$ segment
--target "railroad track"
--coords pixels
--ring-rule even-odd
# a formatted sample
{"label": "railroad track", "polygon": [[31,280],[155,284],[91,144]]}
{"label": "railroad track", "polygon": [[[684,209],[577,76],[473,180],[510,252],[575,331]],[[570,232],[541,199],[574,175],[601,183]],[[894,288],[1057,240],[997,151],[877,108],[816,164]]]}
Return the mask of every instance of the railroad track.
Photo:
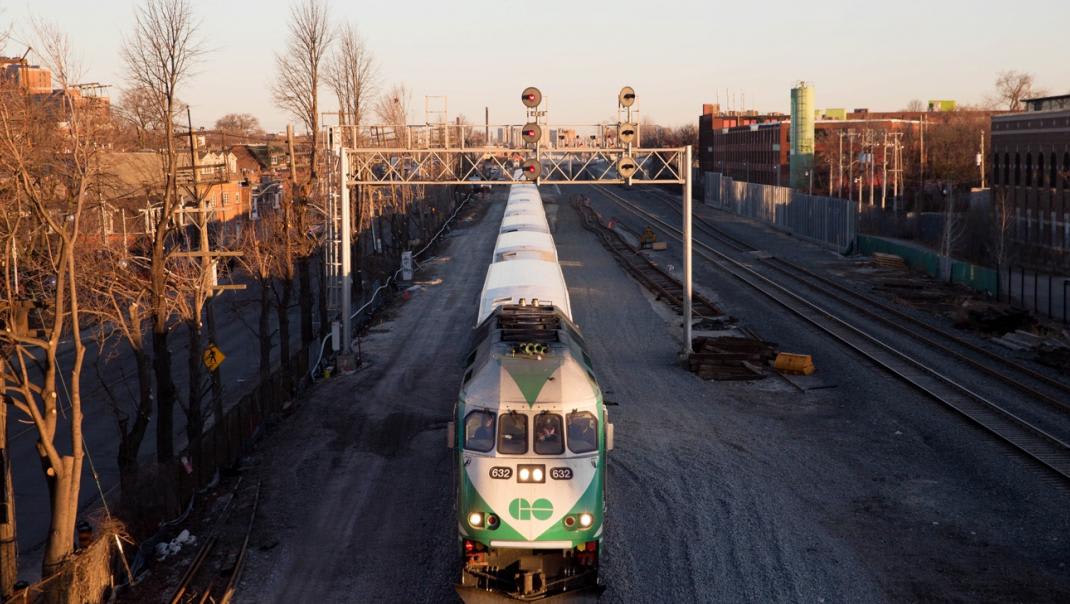
{"label": "railroad track", "polygon": [[180,581],[170,600],[170,604],[224,604],[231,601],[243,568],[260,496],[260,483],[243,489],[239,481],[210,536],[203,542]]}
{"label": "railroad track", "polygon": [[[672,308],[678,315],[683,313],[683,286],[675,277],[639,253],[617,233],[604,227],[588,204],[575,200],[574,204],[581,216],[586,229],[595,233],[620,264],[641,283]],[[692,299],[693,313],[700,317],[709,318],[723,315],[722,311],[708,299],[701,295],[693,292]]]}
{"label": "railroad track", "polygon": [[[912,337],[941,352],[1009,386],[1018,392],[1037,400],[1062,413],[1070,412],[1070,385],[1045,375],[1011,359],[975,344],[945,329],[928,323],[901,311],[883,301],[854,290],[791,261],[776,257],[760,259],[767,265],[818,293],[852,309],[856,312]],[[736,238],[699,216],[693,216],[693,227],[740,252],[754,251],[754,247]],[[662,199],[679,214],[679,205],[667,199]],[[977,359],[982,356],[986,362]]]}
{"label": "railroad track", "polygon": [[[861,329],[836,316],[792,290],[700,240],[693,240],[694,254],[707,260],[750,287],[924,394],[951,409],[1019,451],[1065,478],[1070,480],[1070,444],[978,392]],[[601,187],[594,188],[622,207],[650,222],[661,231],[678,240],[683,236],[680,229],[634,203]]]}

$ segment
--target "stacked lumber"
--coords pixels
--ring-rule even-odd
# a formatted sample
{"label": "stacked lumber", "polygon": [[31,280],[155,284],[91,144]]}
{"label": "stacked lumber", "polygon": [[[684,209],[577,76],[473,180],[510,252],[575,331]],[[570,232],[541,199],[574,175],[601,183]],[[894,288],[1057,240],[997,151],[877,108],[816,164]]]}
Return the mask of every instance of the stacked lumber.
{"label": "stacked lumber", "polygon": [[693,353],[688,358],[689,370],[706,380],[740,380],[761,379],[766,377],[764,369],[776,355],[775,344],[747,337],[722,336],[712,337],[700,336],[692,340]]}
{"label": "stacked lumber", "polygon": [[876,252],[872,254],[874,264],[880,267],[891,269],[906,270],[907,266],[903,258],[899,256],[891,254]]}

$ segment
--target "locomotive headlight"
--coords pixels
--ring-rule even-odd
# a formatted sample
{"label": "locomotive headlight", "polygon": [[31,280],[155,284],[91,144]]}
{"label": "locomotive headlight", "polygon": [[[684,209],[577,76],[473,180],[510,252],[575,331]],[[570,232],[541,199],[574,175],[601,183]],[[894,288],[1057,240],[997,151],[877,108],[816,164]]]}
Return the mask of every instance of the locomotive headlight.
{"label": "locomotive headlight", "polygon": [[531,476],[531,471],[527,468],[521,468],[518,473],[519,479],[521,482],[525,482],[529,480]]}
{"label": "locomotive headlight", "polygon": [[586,528],[590,527],[593,521],[593,516],[588,513],[583,513],[579,516],[579,520],[581,527]]}
{"label": "locomotive headlight", "polygon": [[470,525],[477,528],[482,527],[483,523],[483,514],[480,512],[474,512],[469,515],[468,520]]}
{"label": "locomotive headlight", "polygon": [[533,481],[538,482],[542,482],[544,478],[544,474],[542,468],[536,468],[532,470],[532,477]]}

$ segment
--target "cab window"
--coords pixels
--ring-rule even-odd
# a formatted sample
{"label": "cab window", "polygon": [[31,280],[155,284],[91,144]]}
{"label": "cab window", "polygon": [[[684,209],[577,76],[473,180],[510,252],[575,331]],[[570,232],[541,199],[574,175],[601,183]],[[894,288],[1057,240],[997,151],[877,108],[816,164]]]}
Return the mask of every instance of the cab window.
{"label": "cab window", "polygon": [[528,447],[528,415],[514,412],[500,415],[499,423],[498,452],[503,454],[518,455],[527,453]]}
{"label": "cab window", "polygon": [[592,412],[574,412],[567,415],[567,435],[569,450],[574,453],[586,453],[598,449],[598,431],[597,420]]}
{"label": "cab window", "polygon": [[477,410],[469,413],[465,418],[464,431],[464,449],[480,452],[488,452],[493,449],[495,432],[495,413],[489,411]]}
{"label": "cab window", "polygon": [[564,451],[563,424],[561,415],[550,413],[540,413],[534,416],[534,450],[536,454],[545,455],[561,455]]}

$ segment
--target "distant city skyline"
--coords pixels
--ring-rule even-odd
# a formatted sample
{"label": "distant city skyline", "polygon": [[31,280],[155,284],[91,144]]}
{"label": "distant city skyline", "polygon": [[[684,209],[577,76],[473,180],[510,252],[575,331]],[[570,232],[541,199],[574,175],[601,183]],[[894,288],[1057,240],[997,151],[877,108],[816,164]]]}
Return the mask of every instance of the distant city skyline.
{"label": "distant city skyline", "polygon": [[[451,2],[386,3],[372,8],[327,0],[336,23],[354,22],[379,63],[381,90],[404,83],[412,93],[410,121],[423,122],[424,95],[448,96],[450,117],[461,114],[478,123],[488,105],[492,124],[518,123],[524,119],[518,93],[527,85],[539,86],[547,98],[552,123],[592,123],[614,118],[616,93],[625,83],[636,88],[640,115],[669,126],[695,122],[704,103],[718,102],[727,109],[729,96],[735,96],[735,108],[788,112],[790,86],[802,79],[816,88],[816,106],[898,110],[911,100],[950,99],[973,105],[992,93],[998,72],[1011,69],[1035,73],[1038,86],[1054,94],[1070,92],[1070,64],[1065,59],[1065,27],[1070,9],[1065,0],[1039,0],[1030,4],[1030,14],[1047,16],[1042,19],[1006,20],[983,2],[951,0],[936,4],[913,0],[897,1],[895,10],[814,0],[802,11],[798,3],[776,0],[763,4],[760,17],[735,17],[729,5],[687,0],[661,3],[618,2],[611,5],[548,0],[533,8],[512,8],[500,2]],[[297,120],[276,107],[269,93],[275,70],[274,53],[285,47],[289,0],[192,1],[208,53],[179,96],[192,106],[195,124],[208,126],[227,113],[252,113],[268,131],[278,131]],[[62,0],[4,3],[0,21],[13,30],[4,54],[21,54],[32,41],[32,18],[43,18],[67,34],[88,80],[113,84],[110,95],[115,103],[126,84],[120,52],[122,38],[130,33],[137,0],[103,0],[92,4]],[[334,95],[324,88],[321,98],[325,112],[336,107]]]}

